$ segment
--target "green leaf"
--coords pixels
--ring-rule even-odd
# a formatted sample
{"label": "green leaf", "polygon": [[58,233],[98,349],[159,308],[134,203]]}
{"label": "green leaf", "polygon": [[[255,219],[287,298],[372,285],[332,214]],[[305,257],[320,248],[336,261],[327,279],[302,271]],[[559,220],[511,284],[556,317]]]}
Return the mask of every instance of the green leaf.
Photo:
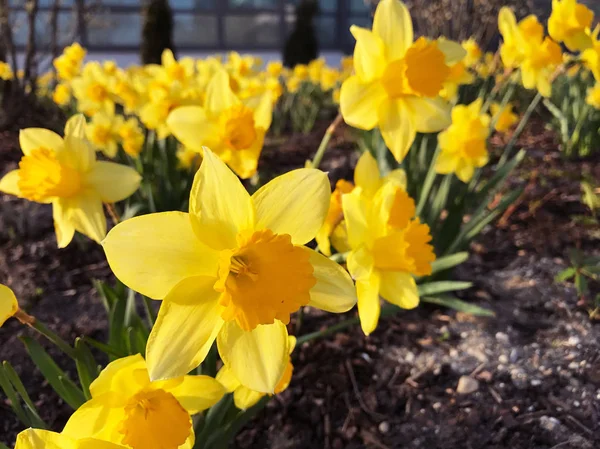
{"label": "green leaf", "polygon": [[581,296],[587,295],[588,291],[588,286],[587,279],[580,272],[576,272],[575,277],[575,284],[578,294]]}
{"label": "green leaf", "polygon": [[0,386],[8,399],[9,399],[11,408],[19,420],[26,426],[30,427],[32,424],[28,416],[25,412],[22,406],[20,399],[8,378],[5,372],[4,367],[0,367]]}
{"label": "green leaf", "polygon": [[491,310],[472,304],[468,303],[457,298],[444,296],[438,297],[431,297],[427,296],[420,299],[424,302],[444,306],[455,310],[477,316],[490,317],[495,316],[495,313]]}
{"label": "green leaf", "polygon": [[575,275],[576,271],[576,270],[573,266],[562,271],[555,276],[554,281],[558,283],[567,280]]}
{"label": "green leaf", "polygon": [[25,404],[25,411],[29,418],[31,423],[31,427],[45,429],[46,425],[39,415],[37,408],[36,408],[20,378],[12,366],[8,361],[4,361],[3,366],[5,374],[9,381],[10,381]]}
{"label": "green leaf", "polygon": [[418,285],[419,297],[434,295],[441,293],[463,290],[470,288],[474,285],[470,282],[458,281],[436,281]]}
{"label": "green leaf", "polygon": [[463,263],[469,258],[469,252],[460,252],[457,253],[441,257],[435,260],[432,264],[432,274],[447,270]]}
{"label": "green leaf", "polygon": [[125,351],[123,351],[119,348],[115,348],[106,344],[100,342],[90,337],[84,337],[84,341],[91,346],[101,351],[109,356],[116,358],[120,358],[125,357],[128,355]]}
{"label": "green leaf", "polygon": [[89,349],[82,338],[77,338],[75,342],[76,357],[75,361],[80,383],[84,394],[87,400],[91,399],[91,394],[89,389],[90,385],[98,375],[98,365]]}
{"label": "green leaf", "polygon": [[85,397],[82,391],[70,380],[65,372],[59,368],[54,361],[37,341],[27,336],[20,337],[32,359],[35,364],[52,387],[66,403],[74,409],[79,408],[85,401]]}

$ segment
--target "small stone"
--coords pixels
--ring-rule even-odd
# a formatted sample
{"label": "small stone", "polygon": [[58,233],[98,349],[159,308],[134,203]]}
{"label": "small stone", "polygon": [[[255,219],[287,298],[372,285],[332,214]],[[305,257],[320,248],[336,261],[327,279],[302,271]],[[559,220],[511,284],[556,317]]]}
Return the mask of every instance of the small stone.
{"label": "small stone", "polygon": [[521,352],[519,349],[515,348],[513,348],[510,353],[509,357],[510,363],[514,363],[513,364],[517,362],[521,356]]}
{"label": "small stone", "polygon": [[415,358],[415,354],[414,353],[409,351],[406,355],[405,357],[405,361],[408,363],[410,363],[414,362]]}
{"label": "small stone", "polygon": [[577,370],[579,367],[579,363],[574,361],[570,363],[569,362],[568,368],[571,370]]}
{"label": "small stone", "polygon": [[561,424],[559,420],[553,417],[549,417],[545,415],[540,418],[540,423],[541,427],[550,432],[552,432],[557,429],[557,427]]}
{"label": "small stone", "polygon": [[576,400],[576,401],[573,402],[573,406],[577,408],[580,407],[581,403],[580,402]]}
{"label": "small stone", "polygon": [[386,421],[382,421],[379,425],[378,427],[380,432],[383,434],[385,434],[390,430],[390,426],[388,422]]}
{"label": "small stone", "polygon": [[461,376],[458,383],[456,390],[458,394],[469,394],[475,392],[479,389],[479,382],[476,380],[468,376]]}
{"label": "small stone", "polygon": [[507,345],[511,342],[510,341],[509,337],[506,333],[502,332],[497,332],[495,335],[496,339],[501,343]]}
{"label": "small stone", "polygon": [[435,411],[439,411],[442,407],[442,406],[441,402],[437,402],[432,405],[432,406]]}
{"label": "small stone", "polygon": [[498,361],[502,364],[507,364],[509,362],[509,358],[504,354],[502,354],[498,357]]}
{"label": "small stone", "polygon": [[531,386],[536,387],[541,385],[542,384],[541,380],[537,379],[532,379],[530,383],[531,383]]}
{"label": "small stone", "polygon": [[524,370],[520,368],[514,368],[510,373],[512,382],[515,387],[519,389],[526,389],[528,385],[528,381],[527,376]]}
{"label": "small stone", "polygon": [[567,344],[570,346],[576,346],[581,343],[579,338],[575,336],[570,336],[567,342]]}

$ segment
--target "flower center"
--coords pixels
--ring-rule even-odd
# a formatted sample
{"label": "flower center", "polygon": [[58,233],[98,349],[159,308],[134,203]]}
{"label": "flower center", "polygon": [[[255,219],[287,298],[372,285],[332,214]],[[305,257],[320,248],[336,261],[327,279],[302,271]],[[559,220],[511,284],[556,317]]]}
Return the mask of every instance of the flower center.
{"label": "flower center", "polygon": [[215,285],[214,289],[222,293],[219,303],[225,307],[221,317],[227,321],[235,320],[242,329],[250,331],[262,324],[272,324],[276,318],[286,324],[290,321],[290,314],[296,311],[302,306],[308,304],[310,299],[310,290],[316,283],[308,251],[292,244],[290,234],[275,234],[269,230],[254,232],[238,249],[221,251],[219,267],[219,278]]}
{"label": "flower center", "polygon": [[29,155],[23,157],[19,164],[20,168],[18,186],[24,198],[34,201],[43,201],[51,197],[60,197],[65,198],[73,196],[80,190],[81,184],[81,178],[79,173],[70,167],[61,164],[52,150],[43,147],[32,151]]}
{"label": "flower center", "polygon": [[177,63],[175,63],[166,68],[168,77],[172,80],[179,81],[184,81],[186,77],[186,75],[185,68],[181,65]]}
{"label": "flower center", "polygon": [[111,131],[109,127],[101,125],[95,125],[92,129],[92,141],[97,144],[105,144],[111,140]]}
{"label": "flower center", "polygon": [[125,407],[125,417],[121,423],[119,431],[123,436],[122,443],[136,449],[176,449],[186,441],[191,432],[191,420],[190,416],[173,395],[163,390],[142,391],[131,398]]}
{"label": "flower center", "polygon": [[229,148],[233,150],[245,150],[250,148],[254,143],[257,137],[254,120],[253,111],[244,105],[236,105],[225,112],[222,119],[223,121],[224,141]]}
{"label": "flower center", "polygon": [[450,75],[450,69],[446,64],[444,55],[435,42],[430,42],[423,38],[419,38],[407,51],[404,58],[391,62],[386,68],[383,75],[382,82],[389,96],[393,98],[409,95],[414,95],[428,97],[436,97],[442,88],[444,83]]}
{"label": "flower center", "polygon": [[87,95],[91,101],[98,103],[102,102],[107,99],[108,93],[106,89],[102,84],[93,82],[89,85],[87,89]]}

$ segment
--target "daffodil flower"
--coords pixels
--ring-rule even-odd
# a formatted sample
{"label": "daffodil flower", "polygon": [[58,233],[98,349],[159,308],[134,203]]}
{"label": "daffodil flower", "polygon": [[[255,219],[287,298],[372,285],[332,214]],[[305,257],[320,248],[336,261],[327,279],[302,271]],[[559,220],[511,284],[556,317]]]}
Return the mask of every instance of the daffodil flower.
{"label": "daffodil flower", "polygon": [[435,168],[437,173],[444,174],[454,173],[462,182],[468,182],[472,177],[476,168],[484,167],[489,159],[487,148],[487,140],[490,130],[490,116],[481,112],[483,100],[479,99],[469,105],[456,105],[452,111],[452,125],[446,130],[437,136],[441,151],[436,162]]}
{"label": "daffodil flower", "polygon": [[438,132],[450,124],[450,105],[438,96],[450,74],[450,65],[459,62],[466,53],[460,45],[447,41],[430,41],[422,37],[414,42],[412,19],[405,5],[400,0],[383,0],[378,3],[373,22],[373,31],[352,25],[351,32],[357,41],[354,53],[354,75],[345,80],[342,86],[340,102],[342,115],[347,123],[357,128],[369,130],[378,126],[388,147],[398,161],[403,161],[418,132]]}
{"label": "daffodil flower", "polygon": [[229,75],[223,70],[218,70],[207,86],[205,106],[186,106],[177,108],[170,113],[167,123],[174,136],[187,148],[200,152],[203,146],[211,147],[241,178],[249,178],[256,173],[258,161],[264,142],[264,138],[272,119],[272,101],[269,93],[265,94],[253,103],[243,103],[231,89]]}
{"label": "daffodil flower", "polygon": [[490,107],[490,111],[493,118],[496,121],[495,126],[495,130],[501,133],[504,133],[508,131],[517,123],[519,118],[518,115],[513,112],[513,107],[511,104],[507,104],[503,109],[499,103],[493,103]]}
{"label": "daffodil flower", "polygon": [[72,438],[66,435],[46,430],[29,428],[21,432],[17,436],[15,449],[107,449],[126,449],[126,446],[121,445],[93,438],[87,437],[78,439]]}
{"label": "daffodil flower", "polygon": [[195,441],[191,416],[207,409],[217,403],[225,395],[225,390],[221,384],[209,376],[184,376],[164,381],[151,382],[148,376],[146,363],[140,354],[112,361],[90,386],[91,399],[84,404],[71,416],[64,429],[62,434],[75,438],[91,437],[124,445],[134,449],[190,449]]}
{"label": "daffodil flower", "polygon": [[72,80],[71,84],[74,96],[78,102],[78,109],[87,115],[91,116],[98,112],[104,112],[108,114],[114,113],[115,107],[114,99],[109,85],[110,79],[104,71],[100,63],[94,61],[86,64],[80,76]]}
{"label": "daffodil flower", "polygon": [[594,17],[594,13],[584,5],[577,2],[577,0],[552,0],[552,12],[548,21],[548,31],[550,35],[555,41],[564,43],[569,50],[574,51],[582,51],[592,47],[592,39],[590,30]]}
{"label": "daffodil flower", "polygon": [[356,188],[349,194],[343,195],[342,202],[349,244],[351,251],[347,260],[348,268],[356,283],[358,299],[358,312],[363,332],[368,335],[376,329],[380,314],[380,297],[402,308],[409,309],[416,307],[420,301],[414,276],[423,276],[431,273],[431,262],[435,260],[428,226],[415,217],[415,203],[395,181],[382,183],[376,166],[366,165],[362,168],[363,176],[369,174],[368,178],[373,186],[380,185],[373,196],[363,193],[363,188]]}
{"label": "daffodil flower", "polygon": [[141,178],[135,170],[126,166],[104,161],[97,161],[95,153],[85,138],[85,119],[81,114],[71,118],[66,125],[64,139],[50,130],[39,128],[30,128],[22,130],[19,137],[20,145],[24,155],[19,164],[19,169],[7,173],[0,181],[0,191],[33,201],[53,204],[53,215],[58,245],[61,249],[70,243],[76,230],[99,243],[106,236],[106,222],[102,206],[102,202],[113,203],[125,199],[137,190]]}
{"label": "daffodil flower", "polygon": [[14,316],[19,309],[18,303],[16,298],[12,290],[8,287],[0,283],[0,328],[6,321],[6,320]]}
{"label": "daffodil flower", "polygon": [[145,215],[125,221],[113,228],[103,243],[109,264],[118,278],[131,288],[151,298],[164,299],[157,320],[149,338],[146,355],[151,379],[155,380],[183,375],[201,364],[216,338],[222,361],[243,385],[258,392],[273,393],[287,365],[289,350],[286,325],[293,313],[306,304],[337,314],[349,310],[357,300],[350,276],[337,264],[303,245],[313,239],[324,221],[329,205],[330,183],[323,172],[313,169],[294,170],[273,180],[250,196],[234,173],[211,150],[205,149],[203,160],[192,185],[189,213],[173,212]]}
{"label": "daffodil flower", "polygon": [[588,90],[586,98],[586,103],[595,108],[600,110],[600,83],[596,83],[594,86],[589,89]]}
{"label": "daffodil flower", "polygon": [[[265,396],[265,393],[252,390],[246,387],[239,381],[228,367],[225,364],[219,371],[216,376],[216,380],[220,382],[229,393],[233,393],[233,397],[235,406],[241,410],[245,410],[255,405],[261,398]],[[293,372],[293,365],[291,361],[291,357],[288,357],[288,362],[285,370],[274,391],[276,395],[286,390],[290,383]],[[289,336],[289,352],[292,353],[296,344],[296,340],[294,336]]]}

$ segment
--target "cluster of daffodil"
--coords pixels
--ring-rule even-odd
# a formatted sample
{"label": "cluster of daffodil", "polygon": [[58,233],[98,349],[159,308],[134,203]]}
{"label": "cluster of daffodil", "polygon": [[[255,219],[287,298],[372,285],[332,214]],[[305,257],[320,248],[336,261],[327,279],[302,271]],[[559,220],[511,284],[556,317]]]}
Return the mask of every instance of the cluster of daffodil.
{"label": "cluster of daffodil", "polygon": [[[85,50],[74,43],[54,63],[60,83],[54,88],[53,100],[80,112],[67,122],[63,137],[44,129],[24,129],[19,137],[23,155],[18,168],[0,179],[0,191],[32,201],[52,204],[58,246],[67,246],[77,231],[102,244],[109,266],[119,281],[115,287],[97,283],[110,319],[110,340],[101,343],[86,336],[71,345],[20,308],[12,290],[0,285],[0,325],[11,316],[48,338],[76,363],[79,383],[71,381],[34,339],[23,338],[31,357],[60,396],[75,410],[61,433],[29,428],[18,436],[17,448],[99,448],[164,449],[221,447],[273,395],[286,389],[293,377],[292,354],[296,346],[358,322],[366,336],[377,330],[382,316],[417,307],[421,300],[482,314],[490,313],[451,297],[452,292],[470,287],[470,283],[449,280],[449,270],[466,260],[470,241],[521,195],[519,190],[502,193],[503,183],[524,155],[512,153],[518,136],[541,99],[550,96],[557,73],[581,62],[595,77],[600,71],[600,49],[587,9],[572,0],[555,0],[548,37],[535,15],[518,22],[509,8],[500,11],[499,26],[503,41],[497,54],[484,53],[473,39],[460,43],[441,38],[414,37],[411,15],[401,0],[380,0],[370,29],[354,26],[350,29],[357,41],[353,57],[343,59],[341,69],[331,69],[321,59],[289,71],[274,61],[263,68],[258,58],[231,53],[226,58],[178,59],[165,50],[161,64],[121,69],[113,63],[84,62]],[[312,90],[327,94],[340,110],[310,162],[265,183],[255,174],[267,134],[283,110],[296,111]],[[357,129],[358,146],[363,150],[351,180],[338,180],[332,193],[327,173],[318,169],[332,134],[342,121]],[[0,386],[11,400],[11,407],[27,427],[45,427],[10,364],[0,367]],[[337,314],[350,311],[357,304],[358,316],[313,334],[293,336],[306,306]],[[521,118],[510,103],[519,85],[538,92]],[[488,151],[488,139],[494,132],[511,134],[500,158]],[[146,202],[136,210],[146,215],[118,214],[123,200]],[[100,371],[90,346],[106,353],[111,362]],[[559,43],[583,54],[563,57]],[[115,225],[108,233],[103,203]],[[134,301],[142,299],[146,316],[139,315]],[[600,97],[598,87],[589,93],[590,104]],[[241,181],[252,177],[252,195]],[[161,301],[158,315],[152,300]],[[171,199],[159,204],[159,194]],[[306,246],[315,238],[317,249]],[[491,176],[484,168],[492,162]]]}

